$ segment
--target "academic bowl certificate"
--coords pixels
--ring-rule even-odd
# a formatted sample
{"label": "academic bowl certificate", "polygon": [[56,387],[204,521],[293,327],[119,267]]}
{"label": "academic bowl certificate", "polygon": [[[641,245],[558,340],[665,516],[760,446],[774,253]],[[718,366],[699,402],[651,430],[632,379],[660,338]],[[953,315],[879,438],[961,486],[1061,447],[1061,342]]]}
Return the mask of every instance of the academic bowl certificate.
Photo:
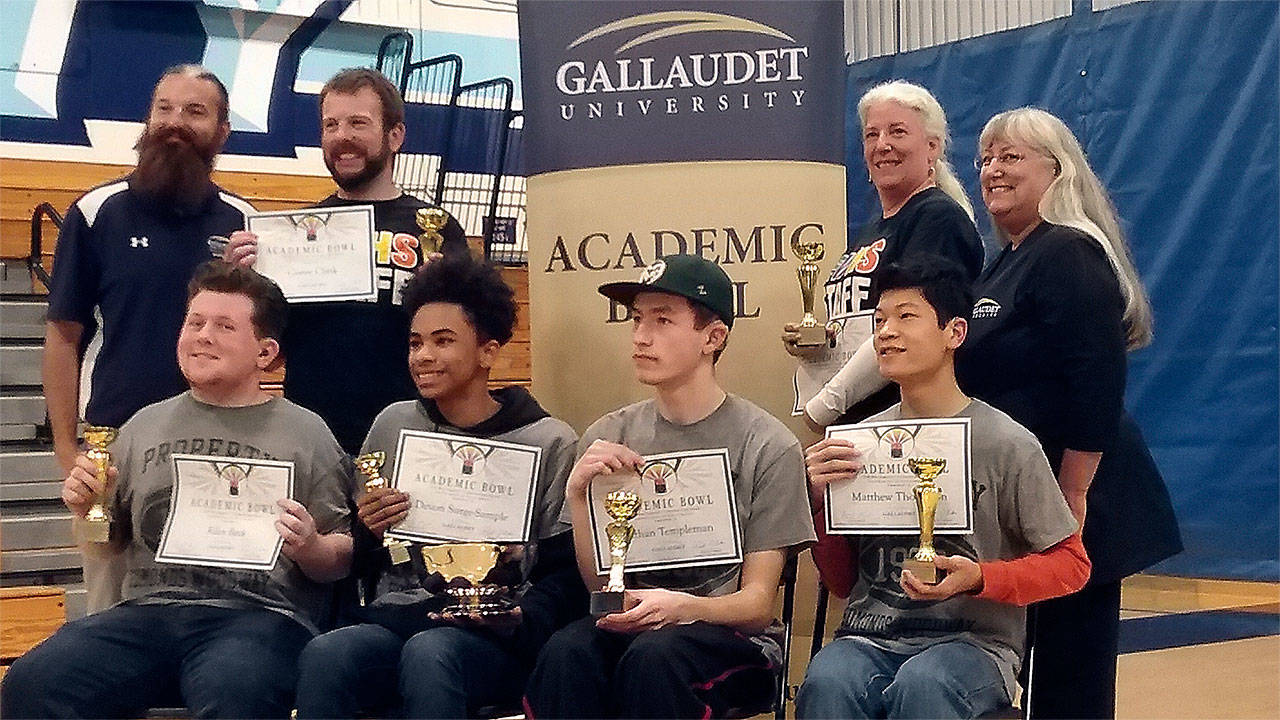
{"label": "academic bowl certificate", "polygon": [[935,516],[935,533],[971,533],[973,529],[973,502],[971,490],[971,430],[969,418],[900,420],[828,427],[826,437],[848,439],[862,454],[863,468],[854,479],[829,484],[826,491],[825,514],[827,532],[839,534],[919,534],[920,528],[913,488],[920,479],[909,469],[910,458],[943,458],[947,463],[935,482],[942,492]]}
{"label": "academic bowl certificate", "polygon": [[727,449],[679,452],[646,456],[640,473],[596,476],[589,490],[591,528],[593,536],[597,573],[606,573],[610,565],[609,544],[604,530],[611,519],[605,510],[605,497],[614,490],[630,490],[639,496],[642,505],[631,523],[634,533],[625,561],[627,572],[723,564],[741,562],[743,557],[738,517]]}
{"label": "academic bowl certificate", "polygon": [[483,542],[506,543],[530,541],[537,473],[541,462],[541,448],[469,437],[421,431],[402,430],[397,444],[395,468],[391,486],[409,495],[410,507],[407,518],[386,533],[390,537],[431,543],[448,542]]}
{"label": "academic bowl certificate", "polygon": [[276,563],[283,540],[274,526],[280,511],[277,500],[292,497],[294,468],[292,462],[181,454],[172,454],[173,480],[170,509],[155,558],[155,562],[232,568],[270,570]]}
{"label": "academic bowl certificate", "polygon": [[373,301],[377,298],[376,273],[374,258],[372,205],[257,213],[247,217],[247,229],[258,236],[258,247],[255,269],[278,284],[288,301],[295,303],[347,300]]}

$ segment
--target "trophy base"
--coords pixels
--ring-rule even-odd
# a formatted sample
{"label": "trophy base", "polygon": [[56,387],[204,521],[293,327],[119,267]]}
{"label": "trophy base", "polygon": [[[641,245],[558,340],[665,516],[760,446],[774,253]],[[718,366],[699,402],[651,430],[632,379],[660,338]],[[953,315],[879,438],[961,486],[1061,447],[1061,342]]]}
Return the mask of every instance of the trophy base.
{"label": "trophy base", "polygon": [[512,605],[504,599],[505,588],[498,586],[483,585],[470,587],[450,587],[445,592],[454,599],[454,603],[446,608],[447,611],[461,614],[490,615],[498,615],[511,611]]}
{"label": "trophy base", "polygon": [[590,598],[590,613],[594,616],[600,616],[624,611],[625,591],[616,591],[602,590],[592,592]]}
{"label": "trophy base", "polygon": [[86,520],[80,524],[80,534],[83,541],[89,543],[96,543],[100,544],[109,542],[110,528],[110,523],[104,519],[95,519],[91,520]]}
{"label": "trophy base", "polygon": [[942,579],[943,573],[930,561],[923,561],[910,558],[903,562],[903,570],[910,570],[915,577],[922,582],[928,584],[936,584]]}
{"label": "trophy base", "polygon": [[799,336],[795,343],[798,347],[814,347],[826,345],[828,341],[826,330],[823,326],[814,326],[810,327],[801,325],[797,331]]}
{"label": "trophy base", "polygon": [[388,539],[384,539],[384,546],[388,552],[391,564],[396,565],[406,564],[411,560],[407,543],[396,540]]}

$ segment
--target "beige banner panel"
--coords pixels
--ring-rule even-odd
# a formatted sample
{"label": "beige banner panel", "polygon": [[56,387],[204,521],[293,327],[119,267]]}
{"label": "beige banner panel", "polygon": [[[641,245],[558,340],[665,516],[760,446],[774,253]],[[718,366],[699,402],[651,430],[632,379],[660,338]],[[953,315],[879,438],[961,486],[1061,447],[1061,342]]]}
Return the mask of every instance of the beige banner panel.
{"label": "beige banner panel", "polygon": [[748,398],[788,424],[801,438],[809,438],[799,419],[790,417],[794,361],[779,342],[782,324],[802,318],[802,302],[791,241],[797,234],[806,241],[821,239],[827,247],[817,291],[846,245],[845,171],[842,166],[811,162],[727,161],[608,167],[548,173],[528,178],[529,272],[533,392],[548,411],[581,431],[602,414],[652,394],[635,379],[631,358],[630,325],[625,311],[595,291],[604,282],[637,280],[642,269],[662,255],[680,252],[696,253],[721,265],[736,285],[736,317],[727,349],[716,367],[723,388]]}

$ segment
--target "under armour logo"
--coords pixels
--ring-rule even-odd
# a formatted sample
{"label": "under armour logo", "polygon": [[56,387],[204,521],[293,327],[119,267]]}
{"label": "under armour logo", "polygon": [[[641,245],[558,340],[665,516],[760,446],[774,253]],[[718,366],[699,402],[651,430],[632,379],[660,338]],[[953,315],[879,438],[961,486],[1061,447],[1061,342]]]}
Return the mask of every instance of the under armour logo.
{"label": "under armour logo", "polygon": [[145,236],[140,237],[134,236],[130,238],[130,246],[134,248],[140,247],[149,248],[149,239]]}

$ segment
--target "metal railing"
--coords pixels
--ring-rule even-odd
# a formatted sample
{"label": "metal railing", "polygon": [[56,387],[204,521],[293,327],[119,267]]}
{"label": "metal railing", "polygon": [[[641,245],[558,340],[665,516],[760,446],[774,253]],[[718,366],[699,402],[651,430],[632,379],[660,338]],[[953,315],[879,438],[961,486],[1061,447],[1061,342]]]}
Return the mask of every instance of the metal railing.
{"label": "metal railing", "polygon": [[515,85],[508,77],[461,85],[462,59],[454,53],[414,63],[409,61],[413,51],[413,37],[405,31],[386,36],[380,44],[377,57],[378,69],[399,85],[406,104],[406,143],[397,157],[393,178],[405,191],[443,207],[456,217],[469,237],[482,236],[487,259],[500,264],[516,265],[525,263],[524,178],[516,174],[520,166],[519,141],[522,114],[511,109]]}
{"label": "metal railing", "polygon": [[63,218],[49,202],[43,202],[35,207],[31,219],[31,236],[29,252],[26,262],[30,273],[39,280],[46,290],[50,288],[51,280],[49,273],[43,267],[43,219],[46,217],[52,221],[59,230],[62,226]]}

